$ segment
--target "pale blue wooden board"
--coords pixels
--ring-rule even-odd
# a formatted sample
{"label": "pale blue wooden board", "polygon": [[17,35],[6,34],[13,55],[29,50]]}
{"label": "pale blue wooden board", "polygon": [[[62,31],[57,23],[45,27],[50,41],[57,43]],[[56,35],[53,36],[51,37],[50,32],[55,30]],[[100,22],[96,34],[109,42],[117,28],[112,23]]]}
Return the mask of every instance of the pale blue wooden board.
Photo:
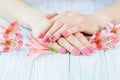
{"label": "pale blue wooden board", "polygon": [[[101,51],[97,51],[91,56],[75,56],[67,54],[64,55],[60,54],[55,54],[49,53],[43,56],[41,56],[35,59],[31,58],[27,56],[27,52],[28,52],[25,46],[23,46],[22,50],[18,51],[15,51],[7,53],[2,53],[0,56],[0,80],[120,80],[120,44],[118,44],[118,45],[115,49],[109,50],[105,52]],[[47,13],[54,12],[59,12],[63,10],[70,10],[88,14],[88,13],[92,13],[107,6],[111,5],[114,1],[115,0],[26,0],[27,3],[37,9]],[[23,28],[22,31],[23,36],[24,35],[23,39],[26,43],[27,42],[26,35],[32,33],[28,30]],[[0,22],[1,23],[5,23],[7,22],[1,19]]]}
{"label": "pale blue wooden board", "polygon": [[32,73],[31,80],[49,80],[47,79],[51,80],[55,80],[59,79],[64,80],[69,80],[68,73],[69,75],[68,71],[69,73],[69,55],[68,54],[66,55],[56,54],[50,55],[52,54],[48,55],[50,54],[47,55],[44,57],[39,58],[35,60],[34,61]]}

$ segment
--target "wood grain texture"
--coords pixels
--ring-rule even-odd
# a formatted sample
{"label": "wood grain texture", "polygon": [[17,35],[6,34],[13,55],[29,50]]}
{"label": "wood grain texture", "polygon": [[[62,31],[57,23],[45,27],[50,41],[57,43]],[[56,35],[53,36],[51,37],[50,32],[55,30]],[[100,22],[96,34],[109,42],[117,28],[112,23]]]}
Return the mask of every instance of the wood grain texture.
{"label": "wood grain texture", "polygon": [[[115,49],[112,49],[105,52],[103,51],[95,51],[95,53],[93,55],[89,56],[75,56],[68,54],[63,55],[61,54],[55,54],[49,53],[45,55],[39,57],[35,59],[31,58],[27,56],[27,52],[28,52],[25,46],[19,51],[14,51],[7,53],[2,53],[0,56],[0,80],[120,80],[120,45],[119,43]],[[69,10],[76,11],[87,14],[92,13],[105,7],[110,5],[115,1],[113,0],[26,0],[27,3],[33,7],[44,12],[48,13],[55,12],[60,12],[64,10]],[[24,42],[28,42],[26,38],[26,35],[32,33],[29,30],[22,28],[22,34],[24,35],[23,40]],[[1,19],[0,18],[0,23],[7,23],[5,20]]]}

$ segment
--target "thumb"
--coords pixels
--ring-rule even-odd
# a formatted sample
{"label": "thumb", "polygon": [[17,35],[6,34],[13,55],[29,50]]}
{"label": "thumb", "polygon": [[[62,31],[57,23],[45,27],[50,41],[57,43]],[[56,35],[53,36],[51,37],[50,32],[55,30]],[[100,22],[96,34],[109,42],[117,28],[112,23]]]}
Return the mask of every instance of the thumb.
{"label": "thumb", "polygon": [[47,19],[51,19],[59,14],[57,13],[50,13],[52,14],[47,14]]}

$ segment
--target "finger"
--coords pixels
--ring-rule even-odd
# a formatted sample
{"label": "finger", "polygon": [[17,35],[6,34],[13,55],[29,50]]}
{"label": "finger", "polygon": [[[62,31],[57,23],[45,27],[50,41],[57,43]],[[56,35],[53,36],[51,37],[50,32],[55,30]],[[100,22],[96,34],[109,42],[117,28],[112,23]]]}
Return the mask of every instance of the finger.
{"label": "finger", "polygon": [[47,19],[51,19],[59,14],[57,13],[52,13],[47,15]]}
{"label": "finger", "polygon": [[[52,22],[51,24],[47,19],[43,19],[37,23],[33,23],[32,28],[33,35],[36,36],[36,34],[38,38],[42,38],[50,27],[52,26]],[[40,24],[39,25],[39,23],[40,23]],[[36,26],[36,24],[37,24],[37,25]]]}
{"label": "finger", "polygon": [[[49,39],[47,38],[49,38],[58,30],[67,22],[69,22],[69,21],[74,19],[74,17],[71,17],[68,16],[64,17],[54,23],[54,24],[48,31],[45,35],[45,37],[43,39],[44,42],[48,42]],[[57,36],[53,36],[53,39],[59,37]],[[60,35],[59,33],[58,35]]]}
{"label": "finger", "polygon": [[[81,51],[79,52],[81,52],[86,55],[90,54],[90,53],[89,49],[86,48],[86,44],[85,46],[79,39],[72,35],[66,38],[67,40],[68,41],[74,46],[78,49]],[[83,50],[85,50],[84,53],[83,52]],[[80,54],[75,54],[77,55],[81,54],[79,53]],[[82,37],[81,36],[81,38],[82,38]],[[73,40],[74,40],[74,41],[73,42]]]}
{"label": "finger", "polygon": [[86,36],[81,33],[80,32],[73,34],[83,43],[87,46],[91,45],[87,39],[87,37],[84,37]]}
{"label": "finger", "polygon": [[[58,27],[53,28],[55,29],[52,30],[56,29],[54,30],[58,29],[62,24],[63,26],[63,20],[62,22],[61,18],[67,16],[68,13],[70,13],[70,11],[64,11],[64,12],[57,16],[51,19],[50,22],[53,23],[56,21],[57,21],[56,24],[53,25]],[[44,42],[48,42],[49,40],[50,34],[53,32],[50,31],[48,32],[46,32],[48,33],[44,36],[43,40]],[[60,19],[59,20],[59,21],[56,20]],[[47,30],[48,31],[48,27]],[[52,25],[51,24],[51,26],[52,26]],[[49,26],[49,28],[50,28],[50,27]]]}
{"label": "finger", "polygon": [[74,21],[74,26],[73,27],[66,30],[63,30],[65,31],[61,34],[65,37],[66,37],[70,35],[78,32],[82,32],[86,33],[89,32],[89,26],[90,26],[92,25],[88,24],[86,20],[82,17],[76,19],[72,21]]}
{"label": "finger", "polygon": [[80,51],[69,43],[68,41],[63,38],[59,38],[57,41],[59,44],[61,46],[74,55],[76,55],[80,54]]}
{"label": "finger", "polygon": [[45,42],[48,42],[51,35],[58,29],[63,25],[63,21],[61,20],[60,20],[55,23],[54,24],[45,35],[43,38],[44,43]]}
{"label": "finger", "polygon": [[[66,21],[65,24],[60,29],[53,34],[53,36],[51,36],[50,41],[53,41],[53,42],[57,40],[61,36],[62,32],[64,36],[67,36],[68,33],[68,36],[71,35],[73,33],[79,32],[81,30],[81,31],[84,31],[84,30],[82,30],[83,28],[82,29],[76,29],[76,28],[82,28],[79,25],[76,25],[76,24],[79,24],[80,23],[79,20],[82,22],[83,19],[80,18],[79,20],[78,19],[74,18],[74,16],[71,16],[72,15],[72,13],[70,14],[66,17],[65,18],[68,18],[69,20]],[[69,30],[70,33],[67,32],[67,31],[64,30]],[[83,23],[80,25],[85,26],[85,25],[83,25]],[[76,25],[76,26],[73,26],[73,25]],[[73,32],[72,30],[74,30]],[[75,27],[75,30],[74,27]],[[73,27],[73,28],[72,27]],[[72,29],[71,28],[72,28]],[[65,32],[64,31],[65,31]],[[64,32],[64,33],[63,32]]]}
{"label": "finger", "polygon": [[67,16],[69,12],[70,14],[70,11],[69,11],[65,11],[63,12],[57,16],[51,19],[50,21],[53,22],[57,21],[57,20],[62,18],[63,17]]}
{"label": "finger", "polygon": [[82,27],[82,26],[77,25],[73,27],[66,30],[61,34],[65,37],[66,37],[72,34],[74,34],[80,32],[85,32],[86,31],[86,27]]}
{"label": "finger", "polygon": [[[90,53],[90,54],[94,52],[94,50],[95,50],[93,46],[91,46],[91,45],[87,39],[87,37],[85,37],[81,32],[80,34],[79,32],[74,35],[77,37],[85,46],[86,44],[86,46],[85,50],[86,48],[89,49]],[[85,54],[86,53],[87,55],[87,53],[83,48],[82,53]]]}
{"label": "finger", "polygon": [[54,42],[59,38],[61,37],[63,31],[68,29],[72,27],[73,25],[72,21],[69,22],[65,24],[57,31],[50,37],[50,41],[53,42]]}
{"label": "finger", "polygon": [[48,46],[55,49],[59,52],[63,54],[67,53],[66,52],[66,49],[65,49],[59,45],[55,42],[53,43],[48,43]]}

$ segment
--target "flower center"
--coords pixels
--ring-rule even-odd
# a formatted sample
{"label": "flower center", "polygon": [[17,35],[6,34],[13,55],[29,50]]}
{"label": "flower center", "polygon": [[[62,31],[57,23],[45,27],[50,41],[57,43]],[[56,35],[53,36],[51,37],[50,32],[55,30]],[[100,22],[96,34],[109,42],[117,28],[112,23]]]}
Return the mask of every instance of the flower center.
{"label": "flower center", "polygon": [[111,31],[111,33],[116,33],[116,31],[117,33],[116,28],[113,28]]}
{"label": "flower center", "polygon": [[10,27],[6,30],[6,32],[4,33],[8,34],[14,29]]}
{"label": "flower center", "polygon": [[11,44],[11,41],[10,40],[6,40],[5,43],[6,47],[7,46]]}
{"label": "flower center", "polygon": [[95,39],[94,41],[97,45],[100,41],[100,39]]}

